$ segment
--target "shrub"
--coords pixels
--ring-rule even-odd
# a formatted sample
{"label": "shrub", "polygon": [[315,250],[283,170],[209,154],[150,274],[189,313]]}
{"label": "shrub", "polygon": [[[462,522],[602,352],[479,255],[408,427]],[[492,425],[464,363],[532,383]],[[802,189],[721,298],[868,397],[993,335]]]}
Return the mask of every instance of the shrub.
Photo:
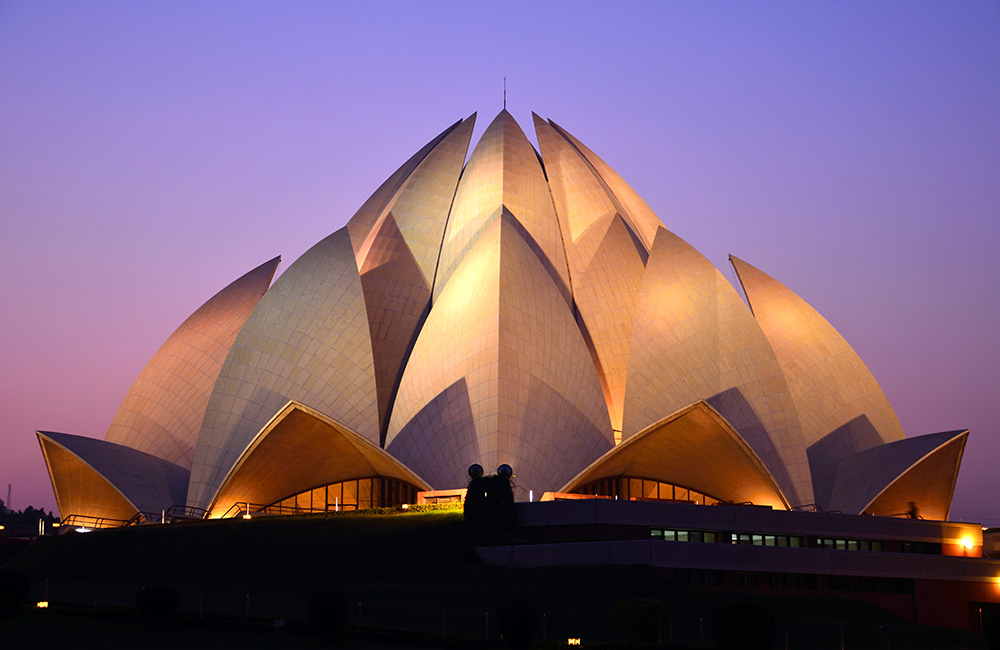
{"label": "shrub", "polygon": [[23,603],[28,593],[30,586],[30,580],[27,575],[13,571],[0,571],[0,616],[16,611]]}
{"label": "shrub", "polygon": [[500,632],[503,639],[509,647],[515,650],[522,650],[527,648],[536,631],[538,619],[537,609],[531,604],[520,601],[510,601],[500,606],[498,616]]}
{"label": "shrub", "polygon": [[765,650],[771,646],[775,633],[775,617],[764,606],[750,602],[733,602],[719,607],[712,615],[711,628],[717,642],[723,650]]}
{"label": "shrub", "polygon": [[345,627],[348,605],[346,598],[334,591],[328,590],[312,594],[307,600],[307,612],[310,621],[320,635],[325,638],[332,638],[338,635]]}
{"label": "shrub", "polygon": [[464,508],[464,516],[474,533],[481,535],[511,528],[516,524],[512,484],[509,477],[498,475],[490,475],[470,479],[468,486]]}
{"label": "shrub", "polygon": [[162,623],[170,621],[176,613],[179,603],[179,595],[176,589],[167,585],[157,584],[142,587],[137,594],[135,600],[137,609],[141,618],[148,621]]}
{"label": "shrub", "polygon": [[658,600],[632,598],[620,601],[613,609],[613,616],[618,629],[626,643],[648,644],[658,642],[661,638],[663,627],[670,621],[670,607],[665,603]]}

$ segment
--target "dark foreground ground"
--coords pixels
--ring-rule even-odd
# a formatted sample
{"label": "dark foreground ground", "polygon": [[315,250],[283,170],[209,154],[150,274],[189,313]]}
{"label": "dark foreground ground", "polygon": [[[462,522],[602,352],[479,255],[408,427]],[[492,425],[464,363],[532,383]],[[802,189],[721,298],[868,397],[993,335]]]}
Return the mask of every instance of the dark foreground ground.
{"label": "dark foreground ground", "polygon": [[[514,600],[532,604],[541,616],[532,648],[566,647],[568,638],[579,638],[585,647],[618,647],[623,643],[610,612],[624,598],[654,598],[670,604],[671,615],[659,632],[660,647],[718,647],[711,630],[711,615],[732,597],[675,585],[647,567],[564,567],[544,569],[508,569],[484,565],[475,558],[460,511],[434,511],[391,515],[346,514],[213,521],[111,530],[38,539],[2,567],[27,574],[32,580],[28,602],[50,601],[47,611],[26,607],[0,620],[0,648],[244,648],[302,648],[334,646],[345,648],[503,648],[496,617],[501,604]],[[741,594],[775,614],[777,628],[772,648],[831,649],[986,648],[981,638],[954,629],[921,627],[871,605],[857,601]],[[310,595],[327,589],[339,593],[348,601],[347,628],[333,640],[321,639],[308,621],[306,603]],[[135,610],[135,596],[143,586],[169,584],[180,593],[179,614],[167,625],[141,621]]]}

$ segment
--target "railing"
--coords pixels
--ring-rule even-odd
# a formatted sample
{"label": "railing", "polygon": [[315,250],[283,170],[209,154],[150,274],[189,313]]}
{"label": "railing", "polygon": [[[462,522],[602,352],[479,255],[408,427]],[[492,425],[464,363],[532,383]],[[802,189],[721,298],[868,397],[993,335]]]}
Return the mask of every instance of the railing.
{"label": "railing", "polygon": [[204,519],[207,515],[207,509],[177,504],[170,507],[165,510],[165,517],[167,521],[190,520],[197,520]]}
{"label": "railing", "polygon": [[[61,527],[77,529],[93,529],[119,527],[128,525],[131,520],[124,520],[102,517],[98,517],[86,515],[72,514],[62,519]],[[142,514],[137,513],[136,517]]]}
{"label": "railing", "polygon": [[[274,504],[263,504],[248,502],[236,502],[223,514],[221,518],[231,518],[249,515],[292,515],[334,512],[325,508],[311,508],[288,505]],[[338,511],[357,510],[357,504],[348,503],[338,505]]]}

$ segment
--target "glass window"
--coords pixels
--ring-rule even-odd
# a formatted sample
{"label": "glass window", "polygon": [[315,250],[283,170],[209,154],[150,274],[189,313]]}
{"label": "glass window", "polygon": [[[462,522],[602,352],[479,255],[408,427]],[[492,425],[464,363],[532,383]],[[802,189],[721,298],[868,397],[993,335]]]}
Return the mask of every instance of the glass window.
{"label": "glass window", "polygon": [[755,534],[753,535],[752,536],[752,544],[755,545],[759,545],[757,546],[763,545],[763,535]]}
{"label": "glass window", "polygon": [[651,538],[659,540],[663,540],[663,535],[664,531],[660,529],[651,529]]}
{"label": "glass window", "polygon": [[342,509],[357,509],[358,505],[358,481],[349,481],[343,483],[343,494]]}
{"label": "glass window", "polygon": [[689,541],[688,531],[677,531],[677,541],[685,542]]}
{"label": "glass window", "polygon": [[800,547],[801,545],[801,538],[796,536],[793,536],[789,538],[789,543],[791,547]]}
{"label": "glass window", "polygon": [[370,479],[363,479],[358,481],[358,507],[365,509],[372,507],[372,488]]}
{"label": "glass window", "polygon": [[705,532],[704,535],[704,541],[707,543],[716,543],[716,533],[712,532]]}
{"label": "glass window", "polygon": [[847,540],[840,539],[836,540],[836,549],[839,550],[846,550],[847,546],[846,541]]}
{"label": "glass window", "polygon": [[700,531],[691,531],[689,534],[689,541],[699,543],[703,541],[703,533]]}
{"label": "glass window", "polygon": [[663,530],[664,541],[677,541],[676,531],[670,530]]}
{"label": "glass window", "polygon": [[773,535],[765,535],[764,538],[764,545],[769,546],[774,546],[776,545],[775,536]]}
{"label": "glass window", "polygon": [[642,481],[643,495],[646,498],[654,499],[659,498],[658,482],[645,480]]}
{"label": "glass window", "polygon": [[852,551],[856,551],[859,550],[859,545],[857,540],[847,540],[847,549]]}

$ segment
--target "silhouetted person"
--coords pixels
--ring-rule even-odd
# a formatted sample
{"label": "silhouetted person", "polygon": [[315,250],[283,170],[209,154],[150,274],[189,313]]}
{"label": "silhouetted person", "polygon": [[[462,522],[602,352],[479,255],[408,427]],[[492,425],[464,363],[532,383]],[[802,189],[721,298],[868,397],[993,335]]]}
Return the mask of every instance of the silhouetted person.
{"label": "silhouetted person", "polygon": [[909,506],[908,517],[912,519],[919,519],[919,509],[914,501],[910,501]]}

